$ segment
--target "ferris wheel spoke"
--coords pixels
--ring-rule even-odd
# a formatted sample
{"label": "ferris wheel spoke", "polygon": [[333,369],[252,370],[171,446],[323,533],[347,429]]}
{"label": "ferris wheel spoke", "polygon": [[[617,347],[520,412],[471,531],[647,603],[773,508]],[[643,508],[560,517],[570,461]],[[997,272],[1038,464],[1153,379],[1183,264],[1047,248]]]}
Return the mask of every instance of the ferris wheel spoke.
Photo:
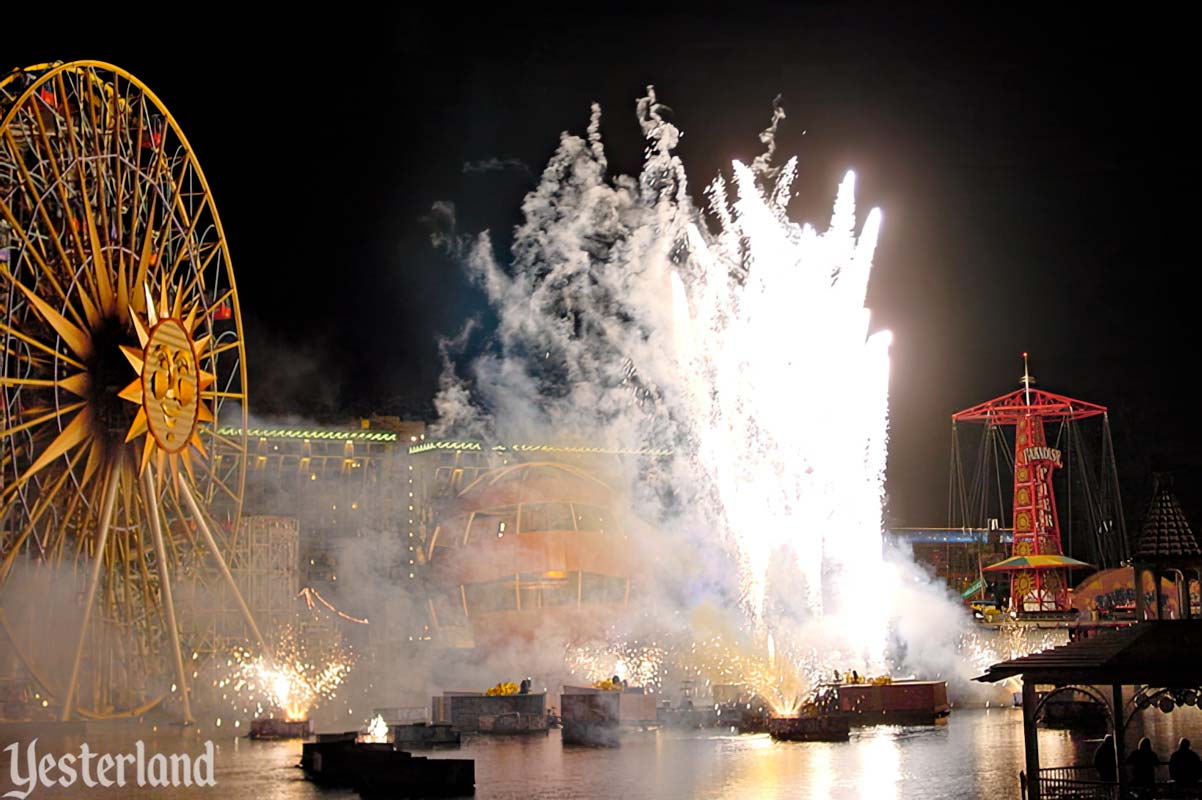
{"label": "ferris wheel spoke", "polygon": [[[119,248],[124,241],[125,162],[124,149],[125,139],[127,132],[122,125],[125,117],[122,103],[122,110],[114,113],[112,138],[114,143],[112,149],[116,154],[113,172],[113,220],[111,232],[114,240],[111,244]],[[118,252],[119,265],[124,266],[125,258],[123,253]],[[118,279],[118,290],[122,289],[123,281]]]}
{"label": "ferris wheel spoke", "polygon": [[64,317],[34,292],[6,270],[0,269],[0,276],[6,277],[27,299],[46,323],[50,325],[54,330],[80,359],[87,360],[92,354],[92,339],[82,330]]}
{"label": "ferris wheel spoke", "polygon": [[113,473],[106,488],[100,515],[100,522],[91,573],[84,602],[82,619],[76,645],[71,675],[65,695],[61,712],[61,721],[69,721],[73,710],[81,660],[89,623],[92,613],[96,591],[105,557],[105,547],[111,523],[117,491],[117,476]]}
{"label": "ferris wheel spoke", "polygon": [[[138,201],[138,191],[140,187],[139,173],[137,169],[137,156],[140,151],[140,138],[132,144],[132,153],[127,153],[130,143],[128,112],[130,103],[126,98],[115,118],[115,126],[118,154],[116,168],[115,214],[116,220],[116,245],[123,246],[126,240],[126,205],[128,198],[126,191],[126,175],[127,163],[132,167],[131,188],[133,192],[133,200],[131,208],[136,209]],[[128,256],[122,249],[119,253],[117,288],[118,292],[118,312],[123,322],[127,320],[129,301],[129,285],[127,280]],[[129,221],[130,228],[136,227],[137,213],[131,213]]]}
{"label": "ferris wheel spoke", "polygon": [[[150,586],[151,578],[149,566],[147,562],[143,538],[138,536],[136,542],[138,553],[138,565],[140,580],[140,593],[144,607],[149,608],[152,602],[150,591]],[[143,511],[147,516],[150,514],[147,506]],[[142,473],[145,475],[149,473]]]}
{"label": "ferris wheel spoke", "polygon": [[50,508],[55,506],[58,494],[83,457],[91,448],[80,447],[68,460],[67,468],[61,471],[48,491],[44,491],[36,502],[30,514],[27,525],[34,526],[39,522],[42,515]]}
{"label": "ferris wheel spoke", "polygon": [[[155,233],[153,222],[158,203],[157,194],[152,194],[149,201],[150,207],[145,226],[142,232],[143,237],[139,251],[139,258],[133,284],[134,290],[131,297],[131,305],[137,310],[145,312],[144,293],[137,291],[137,287],[146,286],[150,268],[157,259],[154,243]],[[137,226],[131,226],[131,236],[136,232]]]}
{"label": "ferris wheel spoke", "polygon": [[190,706],[186,678],[183,666],[181,649],[170,579],[170,571],[164,539],[158,507],[154,499],[154,482],[149,469],[143,475],[143,496],[159,565],[160,589],[163,600],[164,614],[168,627],[168,636],[171,646],[178,685],[182,699],[186,725],[193,722]]}
{"label": "ferris wheel spoke", "polygon": [[[130,509],[126,508],[126,528],[121,538],[121,548],[123,552],[122,562],[122,577],[121,584],[122,602],[117,609],[124,617],[126,624],[134,621],[134,610],[136,605],[133,590],[133,576],[129,562],[137,559],[140,570],[143,566],[143,557],[141,545],[141,537],[131,533],[134,525]],[[149,596],[143,592],[144,603],[149,606]],[[134,540],[131,547],[131,539]],[[144,587],[146,582],[142,581]]]}
{"label": "ferris wheel spoke", "polygon": [[88,369],[83,363],[65,354],[58,350],[32,338],[0,320],[0,332],[8,334],[42,351],[55,358],[80,370]]}
{"label": "ferris wheel spoke", "polygon": [[[143,139],[145,116],[145,100],[143,96],[139,102],[136,131],[134,142],[134,151],[131,155],[131,160],[135,166],[134,175],[132,182],[132,198],[130,206],[131,210],[126,248],[130,253],[138,253],[141,248],[137,247],[139,230],[138,223],[142,217],[141,210],[145,201],[141,191],[143,186],[142,175],[139,159],[143,146]],[[152,209],[147,216],[148,221],[153,214],[153,204]],[[135,278],[134,287],[141,285]]]}
{"label": "ferris wheel spoke", "polygon": [[[195,235],[195,230],[201,215],[189,216],[178,197],[178,185],[173,178],[171,195],[175,198],[176,209],[180,218],[185,222],[185,228],[183,232],[178,234],[176,249],[171,265],[166,271],[167,276],[174,277],[183,259],[194,254],[191,246]],[[180,179],[182,179],[184,171],[190,166],[187,160],[184,160],[181,170]],[[165,255],[166,247],[166,241],[162,250]],[[166,229],[171,231],[171,225]]]}
{"label": "ferris wheel spoke", "polygon": [[80,293],[80,300],[85,304],[85,312],[93,326],[98,325],[100,319],[99,306],[107,310],[106,298],[111,298],[111,286],[106,290],[109,281],[103,257],[103,249],[96,226],[96,216],[93,209],[91,196],[93,187],[88,180],[88,165],[92,165],[95,172],[94,185],[98,207],[103,205],[103,187],[100,175],[102,168],[97,160],[87,159],[87,133],[84,129],[84,122],[81,114],[78,132],[73,124],[69,103],[64,105],[64,112],[71,138],[74,160],[83,210],[83,224],[86,228],[87,240],[92,262],[92,269],[82,271],[90,292]]}
{"label": "ferris wheel spoke", "polygon": [[[105,152],[100,145],[100,126],[97,121],[95,112],[97,105],[90,69],[84,71],[84,76],[76,78],[76,95],[80,101],[79,106],[80,110],[78,126],[81,155],[96,155]],[[101,183],[99,179],[99,170],[97,170],[97,188]],[[86,167],[89,162],[81,159]]]}
{"label": "ferris wheel spoke", "polygon": [[[28,211],[32,212],[36,209],[38,217],[48,232],[47,236],[53,243],[61,263],[69,263],[61,242],[61,235],[50,216],[47,206],[40,197],[35,197],[30,190],[37,185],[25,164],[25,158],[20,155],[18,147],[10,131],[5,131],[5,141],[12,161],[18,165],[18,170],[22,178],[22,193]],[[65,303],[67,299],[66,295],[54,272],[48,268],[45,249],[27,236],[22,236],[23,243],[40,257],[37,261],[61,300]],[[4,216],[15,229],[19,229],[15,216],[2,200],[0,205],[4,205]]]}
{"label": "ferris wheel spoke", "polygon": [[230,285],[222,294],[214,296],[213,300],[208,302],[208,306],[213,309],[219,308],[224,304],[232,301],[236,293],[234,287]]}
{"label": "ferris wheel spoke", "polygon": [[242,452],[246,447],[240,442],[222,433],[214,426],[209,433],[214,443],[218,443],[223,445],[230,450],[234,452]]}
{"label": "ferris wheel spoke", "polygon": [[213,363],[217,360],[216,357],[226,352],[239,349],[242,344],[241,340],[236,340],[226,342],[210,349],[206,354]]}
{"label": "ferris wheel spoke", "polygon": [[[69,313],[82,325],[83,321],[78,312],[66,299],[66,294],[55,275],[55,271],[43,257],[39,249],[35,246],[6,203],[0,202],[0,216],[4,217],[40,270],[40,274],[49,281],[65,304]],[[7,266],[0,266],[0,275],[4,276],[14,283],[19,283]]]}
{"label": "ferris wheel spoke", "polygon": [[46,547],[47,561],[55,563],[61,563],[67,532],[84,496],[81,492],[71,493],[71,498],[68,502],[67,508],[54,532],[48,539]]}
{"label": "ferris wheel spoke", "polygon": [[[87,191],[83,192],[84,217],[91,249],[92,269],[85,272],[94,292],[92,304],[102,314],[111,314],[115,312],[115,293],[110,280],[108,268],[104,254],[105,248],[97,228],[95,214]],[[99,198],[97,205],[103,214],[103,198]],[[85,293],[80,300],[87,298]],[[103,190],[98,188],[98,195]],[[81,167],[81,174],[85,171]]]}
{"label": "ferris wheel spoke", "polygon": [[[194,552],[201,549],[192,528],[188,523],[188,516],[181,505],[177,488],[173,485],[166,492],[161,494],[169,500],[173,514],[170,519],[175,521],[177,526],[183,533],[183,537]],[[173,529],[169,523],[164,523],[167,532],[166,541],[178,564],[182,562],[177,541],[180,537],[172,533]],[[159,471],[157,475],[157,480],[160,484],[165,480],[163,471]]]}
{"label": "ferris wheel spoke", "polygon": [[[208,270],[212,262],[224,249],[224,242],[220,237],[217,241],[204,243],[198,250],[198,257],[206,248],[210,251],[203,258],[199,266],[192,269],[193,273],[187,284],[184,285],[178,296],[185,298],[191,298],[197,293],[203,293],[204,276],[208,274]],[[173,284],[176,272],[174,265],[167,281]]]}
{"label": "ferris wheel spoke", "polygon": [[88,401],[79,401],[54,410],[28,421],[14,425],[0,432],[0,439],[8,438],[20,432],[37,426],[84,407]]}
{"label": "ferris wheel spoke", "polygon": [[[96,90],[101,87],[96,86],[95,72],[89,69],[85,83],[89,100],[88,107],[88,117],[90,121],[91,139],[92,148],[90,152],[97,156],[101,154],[111,152],[109,148],[103,146],[103,137],[109,133],[105,130],[109,122],[102,123],[97,116],[97,110],[100,104],[97,99]],[[107,195],[105,190],[106,186],[107,159],[96,157],[90,162],[93,166],[97,188],[97,204],[100,216],[100,232],[108,245],[109,229],[108,208],[104,200]],[[97,242],[94,217],[90,212],[87,217],[91,222],[93,240]],[[120,103],[107,104],[103,105],[107,111]],[[99,251],[94,251],[94,258],[99,256]],[[108,281],[107,272],[104,276],[104,282]]]}
{"label": "ferris wheel spoke", "polygon": [[173,169],[168,171],[170,183],[170,195],[173,199],[176,212],[192,232],[195,228],[196,222],[199,218],[199,215],[192,214],[190,209],[184,204],[181,189],[192,166],[191,161],[182,157],[178,166],[178,172]]}
{"label": "ferris wheel spoke", "polygon": [[[52,388],[61,386],[63,382],[47,379],[20,378],[14,377],[0,376],[0,386],[8,386],[12,387],[21,386]],[[79,388],[80,380],[72,381],[71,386]],[[82,377],[86,379],[86,374],[80,372],[75,378]],[[82,396],[80,391],[73,391],[73,393]]]}
{"label": "ferris wheel spoke", "polygon": [[68,469],[64,470],[56,479],[48,492],[43,493],[35,505],[28,520],[0,564],[0,586],[4,582],[15,558],[31,535],[36,531],[36,527],[47,510],[55,506],[58,496],[71,472],[84,452],[82,447],[70,462]]}
{"label": "ferris wheel spoke", "polygon": [[199,507],[198,501],[193,495],[191,486],[184,481],[182,474],[177,473],[174,477],[199,529],[212,556],[226,581],[227,587],[236,601],[246,623],[254,635],[256,641],[269,661],[272,659],[271,652],[244,600],[239,589]]}
{"label": "ferris wheel spoke", "polygon": [[[41,114],[37,114],[39,138],[54,176],[54,184],[60,199],[65,224],[80,263],[85,260],[83,246],[79,231],[71,223],[71,210],[73,205],[68,190],[70,186],[64,166],[71,164],[72,154],[62,153],[62,149],[73,149],[73,139],[68,127],[67,140],[69,144],[55,148],[54,142],[62,142],[64,138],[56,129],[53,141],[43,123]],[[55,84],[65,110],[68,105],[66,88],[60,72],[55,77]]]}

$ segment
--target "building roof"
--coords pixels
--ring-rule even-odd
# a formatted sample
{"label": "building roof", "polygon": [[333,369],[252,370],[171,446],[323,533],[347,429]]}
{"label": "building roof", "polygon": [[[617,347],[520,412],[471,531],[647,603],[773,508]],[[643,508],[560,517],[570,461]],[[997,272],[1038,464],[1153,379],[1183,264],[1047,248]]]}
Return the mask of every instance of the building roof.
{"label": "building roof", "polygon": [[992,665],[985,674],[975,679],[984,682],[995,682],[1021,674],[1025,681],[1047,684],[1145,684],[1155,686],[1197,686],[1202,679],[1199,655],[1202,651],[1202,620],[1144,621],[1128,627],[1105,632],[1045,651]]}
{"label": "building roof", "polygon": [[1171,488],[1171,483],[1166,479],[1158,479],[1152,500],[1143,522],[1133,558],[1135,562],[1202,558],[1202,552]]}

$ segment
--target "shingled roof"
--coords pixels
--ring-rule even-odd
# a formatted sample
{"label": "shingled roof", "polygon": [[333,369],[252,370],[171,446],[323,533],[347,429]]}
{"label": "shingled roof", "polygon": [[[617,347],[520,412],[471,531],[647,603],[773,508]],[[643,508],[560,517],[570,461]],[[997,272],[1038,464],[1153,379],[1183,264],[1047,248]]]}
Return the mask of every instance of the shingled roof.
{"label": "shingled roof", "polygon": [[1145,684],[1157,686],[1196,686],[1202,677],[1202,669],[1198,664],[1198,655],[1202,650],[1202,621],[1196,620],[1172,621],[1147,621],[1118,630],[1105,632],[1045,651],[992,665],[986,674],[975,679],[984,682],[995,682],[1018,674],[1033,683],[1064,684]]}
{"label": "shingled roof", "polygon": [[1202,557],[1202,552],[1172,490],[1170,480],[1158,479],[1151,504],[1144,519],[1133,560],[1137,562]]}

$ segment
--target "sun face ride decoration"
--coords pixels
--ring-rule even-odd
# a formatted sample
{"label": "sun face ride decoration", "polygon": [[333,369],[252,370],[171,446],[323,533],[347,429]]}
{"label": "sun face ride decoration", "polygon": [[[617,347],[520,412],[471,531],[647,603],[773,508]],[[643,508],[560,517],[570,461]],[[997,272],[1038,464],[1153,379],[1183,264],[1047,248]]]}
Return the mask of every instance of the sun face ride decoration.
{"label": "sun face ride decoration", "polygon": [[184,319],[180,319],[179,294],[174,309],[168,306],[165,285],[157,313],[150,292],[146,289],[147,323],[143,323],[131,309],[131,316],[142,350],[124,345],[120,348],[139,376],[119,393],[119,397],[140,405],[126,437],[127,443],[145,434],[139,470],[145,469],[153,453],[157,453],[156,472],[161,476],[168,460],[171,474],[178,473],[178,461],[194,481],[195,476],[190,454],[194,448],[202,457],[206,455],[202,440],[197,433],[198,422],[214,422],[214,417],[200,394],[215,382],[216,376],[200,368],[201,359],[210,341],[208,335],[196,340],[192,338],[200,319],[197,306],[192,306]]}

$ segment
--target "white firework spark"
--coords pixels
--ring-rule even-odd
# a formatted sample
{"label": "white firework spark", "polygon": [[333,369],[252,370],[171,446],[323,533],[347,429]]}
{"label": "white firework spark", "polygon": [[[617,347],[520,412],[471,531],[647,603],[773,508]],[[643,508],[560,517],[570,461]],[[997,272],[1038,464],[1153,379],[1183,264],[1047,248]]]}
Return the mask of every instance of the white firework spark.
{"label": "white firework spark", "polygon": [[689,417],[698,436],[698,461],[716,490],[728,536],[734,542],[740,561],[742,598],[757,627],[763,627],[769,604],[769,569],[773,562],[794,564],[802,576],[806,610],[854,636],[857,651],[878,662],[883,653],[886,624],[867,587],[879,585],[884,567],[881,544],[890,333],[870,333],[865,294],[882,215],[873,209],[857,239],[854,203],[854,174],[849,173],[840,186],[831,225],[824,234],[788,221],[782,204],[789,195],[796,162],[790,161],[771,190],[760,186],[749,167],[733,163],[738,196],[731,208],[722,180],[710,186],[711,203],[723,227],[715,241],[691,225],[688,238],[699,270],[691,276],[673,275],[677,348]]}

